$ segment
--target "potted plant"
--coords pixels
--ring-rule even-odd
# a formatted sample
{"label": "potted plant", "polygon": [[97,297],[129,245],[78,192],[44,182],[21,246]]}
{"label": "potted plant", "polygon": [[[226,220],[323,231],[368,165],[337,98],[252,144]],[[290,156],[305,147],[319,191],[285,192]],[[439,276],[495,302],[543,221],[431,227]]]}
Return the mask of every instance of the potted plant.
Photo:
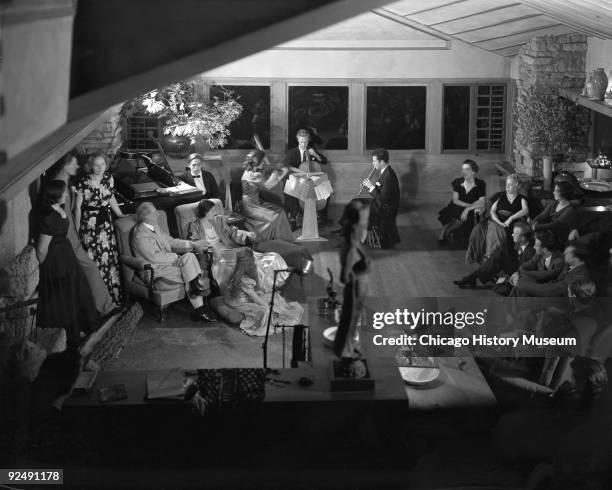
{"label": "potted plant", "polygon": [[524,92],[522,96],[517,98],[514,105],[514,112],[516,116],[516,138],[518,143],[537,157],[542,158],[542,167],[545,190],[550,190],[552,186],[553,158],[560,153],[564,153],[570,148],[584,145],[589,126],[585,113],[578,107],[570,101],[545,91],[538,87],[532,87]]}
{"label": "potted plant", "polygon": [[230,134],[229,125],[241,115],[242,107],[230,91],[224,91],[221,96],[215,96],[207,103],[197,97],[193,83],[177,82],[162,88],[153,90],[139,97],[138,102],[143,106],[146,113],[156,115],[164,120],[162,144],[168,153],[178,156],[186,156],[195,144],[204,144],[211,148],[223,147],[227,142],[227,138]]}

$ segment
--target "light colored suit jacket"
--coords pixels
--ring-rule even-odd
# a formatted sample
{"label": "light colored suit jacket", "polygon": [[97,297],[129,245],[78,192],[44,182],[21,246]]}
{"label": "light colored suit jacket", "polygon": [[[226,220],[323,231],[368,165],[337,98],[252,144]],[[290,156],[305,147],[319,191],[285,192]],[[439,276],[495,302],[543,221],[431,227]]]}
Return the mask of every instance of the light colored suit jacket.
{"label": "light colored suit jacket", "polygon": [[163,231],[156,227],[155,231],[150,230],[144,223],[138,223],[133,230],[131,240],[131,245],[134,255],[143,258],[149,262],[153,268],[156,278],[163,278],[171,282],[182,283],[183,281],[180,268],[177,264],[179,256],[173,250],[185,251],[192,249],[191,242],[184,240],[173,238]]}

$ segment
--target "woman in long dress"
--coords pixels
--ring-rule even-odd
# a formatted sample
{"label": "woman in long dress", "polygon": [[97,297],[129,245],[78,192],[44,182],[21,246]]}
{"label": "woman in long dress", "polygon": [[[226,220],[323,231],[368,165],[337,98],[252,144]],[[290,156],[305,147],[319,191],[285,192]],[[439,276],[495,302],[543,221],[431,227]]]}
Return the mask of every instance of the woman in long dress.
{"label": "woman in long dress", "polygon": [[[189,239],[202,245],[203,248],[210,247],[214,250],[212,267],[213,275],[219,284],[221,291],[225,290],[236,264],[236,255],[240,247],[248,246],[255,240],[255,233],[242,230],[228,223],[224,214],[221,202],[217,199],[203,199],[198,205],[196,211],[197,219],[189,223]],[[282,270],[288,267],[286,262],[278,253],[272,252],[261,253],[253,252],[254,259],[256,264],[260,288],[265,292],[271,292],[274,270]],[[277,274],[277,287],[283,286],[290,273],[282,272]]]}
{"label": "woman in long dress", "polygon": [[362,303],[365,292],[366,280],[370,262],[366,255],[362,244],[366,237],[369,218],[369,208],[360,201],[352,201],[345,209],[341,220],[343,241],[340,253],[341,268],[340,279],[344,286],[342,309],[333,348],[335,353],[340,359],[351,360],[357,360],[363,358],[359,341],[359,328],[361,324]]}
{"label": "woman in long dress", "polygon": [[90,258],[95,261],[112,298],[119,304],[123,302],[117,244],[113,220],[113,213],[119,218],[125,216],[120,209],[114,195],[114,181],[112,176],[107,172],[108,166],[107,156],[98,151],[91,156],[88,163],[89,171],[78,183],[76,187],[75,222],[79,227],[79,232],[82,243]]}
{"label": "woman in long dress", "polygon": [[474,226],[475,220],[475,211],[484,208],[486,193],[486,183],[482,180],[476,177],[479,167],[474,161],[468,159],[463,162],[462,167],[462,177],[452,181],[451,186],[453,191],[452,198],[448,205],[439,212],[439,221],[444,225],[437,240],[441,243],[445,242],[451,233],[458,234],[461,229],[463,237],[468,235]]}
{"label": "woman in long dress", "polygon": [[90,333],[97,328],[97,313],[90,288],[79,264],[71,244],[67,237],[69,223],[67,215],[68,210],[64,210],[62,206],[66,200],[67,186],[65,182],[60,180],[53,180],[44,185],[41,201],[42,205],[36,254],[40,264],[39,293],[37,313],[37,325],[43,328],[63,328],[66,332],[67,346],[70,350],[79,346],[81,332]]}
{"label": "woman in long dress", "polygon": [[506,191],[500,194],[493,202],[490,209],[490,216],[488,220],[480,224],[473,229],[469,239],[467,255],[468,262],[480,263],[500,250],[504,253],[512,253],[513,241],[511,237],[514,223],[521,220],[526,220],[529,214],[528,200],[519,193],[519,179],[515,173],[506,178]]}
{"label": "woman in long dress", "polygon": [[256,231],[256,242],[281,238],[288,241],[293,241],[293,237],[287,216],[281,206],[260,200],[259,193],[267,179],[262,171],[265,153],[259,150],[253,150],[247,154],[245,162],[245,170],[241,178],[242,186],[242,205],[241,212],[248,220]]}
{"label": "woman in long dress", "polygon": [[[231,307],[243,313],[244,317],[239,327],[248,335],[259,336],[265,335],[269,314],[269,308],[271,297],[271,292],[264,292],[261,286],[253,252],[250,248],[244,247],[236,250],[236,265],[227,290],[224,295],[226,304]],[[271,333],[275,333],[278,325],[294,326],[301,322],[304,310],[298,302],[288,302],[276,291],[274,301],[274,305],[271,323]]]}

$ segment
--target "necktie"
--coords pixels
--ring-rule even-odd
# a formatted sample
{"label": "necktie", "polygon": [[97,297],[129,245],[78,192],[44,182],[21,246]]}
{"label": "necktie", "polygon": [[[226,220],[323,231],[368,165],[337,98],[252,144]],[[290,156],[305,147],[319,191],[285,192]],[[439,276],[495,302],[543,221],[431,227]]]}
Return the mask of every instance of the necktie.
{"label": "necktie", "polygon": [[302,162],[306,162],[308,161],[308,157],[307,152],[305,149],[303,152],[302,150]]}

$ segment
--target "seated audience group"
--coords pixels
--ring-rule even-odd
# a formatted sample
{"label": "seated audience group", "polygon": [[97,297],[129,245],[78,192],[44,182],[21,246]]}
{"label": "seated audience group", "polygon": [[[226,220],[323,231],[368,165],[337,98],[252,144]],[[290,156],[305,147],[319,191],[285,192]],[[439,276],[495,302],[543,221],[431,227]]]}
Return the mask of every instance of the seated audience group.
{"label": "seated audience group", "polygon": [[[598,217],[590,221],[580,217],[576,202],[576,190],[569,182],[557,181],[554,186],[553,199],[543,205],[543,211],[536,215],[531,215],[527,198],[519,193],[519,179],[517,175],[509,175],[506,181],[506,190],[493,196],[486,205],[479,207],[480,220],[472,225],[468,241],[466,256],[467,261],[476,264],[476,268],[462,278],[453,282],[460,288],[474,288],[479,283],[489,285],[498,293],[504,295],[535,297],[567,297],[570,286],[574,283],[592,283],[592,293],[604,297],[610,279],[608,258],[612,252],[612,219]],[[457,183],[460,188],[454,192],[455,197],[465,196],[463,185],[471,178],[464,163],[464,181]],[[440,214],[447,217],[449,207],[460,206],[464,209],[469,209],[467,201],[459,200],[455,205],[454,200]],[[461,215],[445,225],[447,230],[457,225],[463,219]]]}
{"label": "seated audience group", "polygon": [[[192,320],[209,322],[217,321],[217,311],[227,312],[228,305],[241,315],[231,315],[232,323],[238,323],[246,333],[262,336],[267,320],[274,271],[289,268],[282,254],[310,256],[306,249],[294,244],[282,193],[283,181],[288,174],[288,165],[265,166],[266,161],[263,151],[255,150],[247,154],[242,177],[241,211],[246,220],[240,227],[229,224],[224,213],[219,186],[212,174],[202,168],[203,158],[198,154],[190,155],[185,173],[180,176],[181,180],[201,190],[202,197],[188,231],[189,239],[183,240],[169,236],[158,224],[159,213],[152,202],[142,202],[135,209],[137,224],[130,232],[130,243],[133,255],[150,263],[155,279],[183,285],[192,308]],[[114,221],[126,217],[115,197],[113,177],[109,171],[108,157],[101,151],[90,156],[84,165],[79,165],[76,153],[68,153],[44,175],[37,210],[37,254],[40,264],[39,306],[38,323],[40,327],[57,327],[66,329],[69,348],[78,348],[88,335],[112,315],[120,312],[125,302]],[[287,303],[278,295],[275,299],[273,324],[295,325],[301,321],[303,309],[298,303]],[[262,200],[259,193],[269,190],[278,195],[278,203]],[[223,297],[224,308],[211,307],[210,298]],[[276,286],[281,287],[290,275],[286,272],[278,273]],[[138,275],[147,276],[150,270],[138,271]],[[237,271],[245,276],[236,278]],[[146,284],[149,277],[141,277]]]}

